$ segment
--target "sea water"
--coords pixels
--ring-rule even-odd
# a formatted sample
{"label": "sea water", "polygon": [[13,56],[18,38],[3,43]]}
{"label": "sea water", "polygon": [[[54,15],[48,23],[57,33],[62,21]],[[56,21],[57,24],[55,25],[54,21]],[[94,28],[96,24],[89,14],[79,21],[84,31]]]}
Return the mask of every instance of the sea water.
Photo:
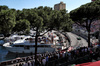
{"label": "sea water", "polygon": [[1,62],[6,60],[6,56],[8,52],[3,46],[0,46],[0,62]]}
{"label": "sea water", "polygon": [[23,53],[17,54],[19,53],[12,53],[8,51],[5,47],[1,46],[0,47],[0,62],[1,62],[9,60],[14,59],[18,57],[22,57],[31,56],[32,54],[31,53],[27,54]]}

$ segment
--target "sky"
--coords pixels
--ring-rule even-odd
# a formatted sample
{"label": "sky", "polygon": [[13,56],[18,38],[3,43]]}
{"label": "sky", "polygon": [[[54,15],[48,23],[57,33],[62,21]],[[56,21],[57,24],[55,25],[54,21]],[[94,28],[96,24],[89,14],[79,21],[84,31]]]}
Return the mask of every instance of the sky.
{"label": "sky", "polygon": [[53,8],[54,8],[54,4],[57,4],[61,2],[62,1],[65,3],[66,3],[66,10],[68,10],[68,12],[69,12],[74,9],[79,7],[84,4],[91,2],[91,0],[4,0],[0,0],[0,6],[3,5],[5,5],[9,7],[9,8],[13,8],[17,10],[22,10],[24,8],[28,9],[37,7],[42,6],[47,6]]}

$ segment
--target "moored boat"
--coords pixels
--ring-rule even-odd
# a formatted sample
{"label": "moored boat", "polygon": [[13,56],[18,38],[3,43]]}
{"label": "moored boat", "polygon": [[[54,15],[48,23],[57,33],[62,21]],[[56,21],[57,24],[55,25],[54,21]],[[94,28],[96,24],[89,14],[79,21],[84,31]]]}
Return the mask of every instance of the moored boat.
{"label": "moored boat", "polygon": [[[35,37],[34,37],[29,36],[25,37],[19,40],[14,41],[16,42],[10,42],[12,43],[9,42],[4,44],[3,46],[9,51],[15,53],[35,53]],[[38,40],[37,45],[38,49],[37,47],[37,53],[51,52],[55,51],[57,47],[58,48],[62,48],[63,47],[59,45],[56,47],[54,43],[53,45],[53,43],[49,38],[43,37],[39,37]],[[56,43],[56,45],[57,45],[57,44]]]}

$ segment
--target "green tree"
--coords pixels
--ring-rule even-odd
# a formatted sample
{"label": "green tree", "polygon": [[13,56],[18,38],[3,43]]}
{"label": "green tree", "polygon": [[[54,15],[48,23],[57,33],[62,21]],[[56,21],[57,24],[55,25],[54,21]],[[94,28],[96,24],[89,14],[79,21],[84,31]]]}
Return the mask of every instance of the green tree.
{"label": "green tree", "polygon": [[2,10],[0,13],[0,21],[1,33],[5,34],[10,33],[11,33],[12,29],[15,25],[16,21],[15,23],[15,12],[14,12],[11,10]]}
{"label": "green tree", "polygon": [[[37,61],[37,55],[36,57],[37,51],[37,38],[40,36],[42,36],[42,35],[39,34],[43,31],[46,30],[47,30],[47,33],[50,29],[47,27],[47,23],[49,23],[49,15],[47,11],[48,10],[51,8],[45,7],[45,10],[44,7],[40,6],[40,7],[32,9],[31,10],[30,14],[29,15],[31,16],[28,16],[29,21],[30,20],[32,27],[32,29],[33,27],[36,32],[35,41],[35,46],[36,44],[35,49],[35,61]],[[46,33],[42,34],[44,35]],[[30,17],[30,18],[29,19],[29,17]]]}
{"label": "green tree", "polygon": [[61,30],[62,28],[64,32],[68,32],[72,31],[72,27],[73,23],[74,23],[70,17],[70,15],[69,14],[65,14],[65,16],[63,16],[63,18],[65,22],[63,24],[62,22],[62,27]]}
{"label": "green tree", "polygon": [[69,15],[66,10],[63,10],[59,11],[53,10],[51,13],[50,17],[48,18],[50,18],[50,22],[48,23],[48,27],[52,29],[60,30],[65,31],[71,31],[71,27],[73,23],[72,20],[71,20]]}
{"label": "green tree", "polygon": [[30,22],[29,21],[24,19],[19,19],[21,20],[17,21],[15,27],[13,29],[14,32],[21,32],[22,31],[24,33],[28,30],[30,29]]}
{"label": "green tree", "polygon": [[32,24],[37,17],[37,12],[36,14],[35,9],[30,9],[28,12],[28,14],[26,18],[30,23],[31,28],[32,26]]}
{"label": "green tree", "polygon": [[48,28],[55,29],[53,28],[59,29],[60,28],[60,24],[61,22],[60,21],[62,17],[61,13],[58,11],[53,10],[50,15],[49,18],[50,21],[49,22],[47,26]]}
{"label": "green tree", "polygon": [[72,26],[73,22],[71,18],[70,17],[69,13],[66,13],[68,12],[64,9],[65,10],[60,10],[61,14],[62,14],[62,18],[60,22],[61,22],[61,23],[60,27],[61,25],[60,30],[61,28],[64,32],[67,31],[72,31]]}
{"label": "green tree", "polygon": [[32,26],[36,32],[35,41],[35,62],[36,60],[35,65],[37,66],[36,61],[37,63],[37,40],[40,34],[41,29],[43,26],[43,19],[39,16],[37,14],[37,16],[33,23],[32,22]]}
{"label": "green tree", "polygon": [[3,10],[9,10],[9,8],[8,7],[4,5],[5,6],[0,6],[0,11]]}
{"label": "green tree", "polygon": [[[88,32],[88,46],[92,46],[90,44],[90,30],[91,24],[93,21],[98,19],[100,15],[100,0],[96,0],[96,1],[89,3],[86,4],[81,6],[78,8],[70,12],[71,17],[74,22],[82,26],[86,27],[86,28]],[[85,22],[85,26],[84,24]]]}
{"label": "green tree", "polygon": [[45,6],[43,9],[47,15],[50,15],[52,10],[52,8]]}
{"label": "green tree", "polygon": [[[38,15],[39,16],[43,19],[43,26],[45,27],[42,27],[42,30],[48,28],[46,26],[49,21],[49,16],[46,9],[44,10],[45,9],[41,6],[42,7],[38,7],[36,12]],[[47,7],[47,9],[48,9],[48,8]]]}
{"label": "green tree", "polygon": [[18,20],[23,19],[24,15],[23,17],[23,12],[19,10],[17,10],[16,13],[16,21],[20,21]]}

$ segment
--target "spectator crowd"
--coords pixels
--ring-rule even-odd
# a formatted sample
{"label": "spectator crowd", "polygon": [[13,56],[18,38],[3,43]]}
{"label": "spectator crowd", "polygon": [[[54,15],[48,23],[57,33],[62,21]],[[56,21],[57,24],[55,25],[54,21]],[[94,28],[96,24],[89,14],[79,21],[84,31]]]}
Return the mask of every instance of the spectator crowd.
{"label": "spectator crowd", "polygon": [[[92,56],[95,55],[97,55],[95,57],[94,57],[97,61],[97,56],[98,58],[97,54],[98,56],[99,54],[98,55],[99,52],[97,47],[94,51],[94,48],[88,47],[81,47],[79,48],[74,50],[68,51],[70,52],[66,51],[69,49],[65,49],[60,51],[56,51],[51,53],[37,54],[37,65],[40,66],[51,66],[49,65],[56,66],[58,64],[64,63],[65,62],[69,62],[78,58],[83,57],[87,55],[91,56],[89,57],[89,59],[92,59],[93,57]],[[35,66],[35,56],[34,55],[30,56],[21,58],[17,58],[6,62],[0,64],[0,66],[6,65],[21,66]],[[62,62],[56,61],[60,59]]]}

